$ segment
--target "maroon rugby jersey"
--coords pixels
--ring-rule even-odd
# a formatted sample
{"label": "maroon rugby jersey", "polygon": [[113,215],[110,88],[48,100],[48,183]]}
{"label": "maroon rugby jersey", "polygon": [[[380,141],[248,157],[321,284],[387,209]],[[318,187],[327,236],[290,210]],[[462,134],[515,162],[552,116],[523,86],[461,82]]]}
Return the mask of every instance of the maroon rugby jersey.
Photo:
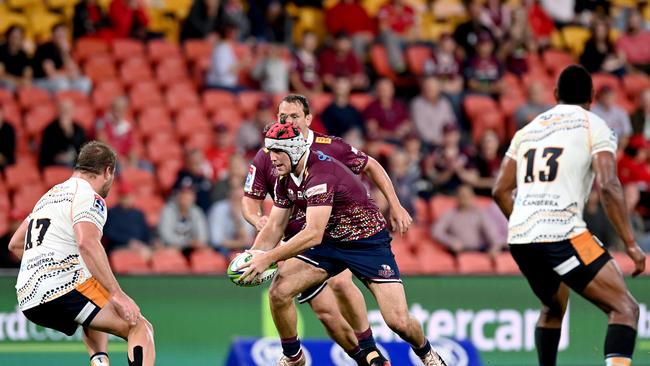
{"label": "maroon rugby jersey", "polygon": [[350,241],[364,239],[376,234],[387,226],[383,216],[373,201],[361,179],[340,162],[322,152],[311,149],[305,163],[305,168],[301,180],[291,175],[277,178],[275,189],[275,206],[283,208],[289,208],[294,207],[303,212],[310,206],[332,206],[332,211],[324,235],[324,239],[335,241]]}
{"label": "maroon rugby jersey", "polygon": [[[341,138],[328,136],[317,132],[309,131],[308,140],[311,145],[311,149],[319,151],[340,161],[346,166],[355,174],[360,174],[363,170],[368,161],[368,157],[365,153],[354,148],[348,144]],[[271,161],[269,151],[264,148],[259,150],[250,166],[244,189],[244,194],[248,197],[259,200],[263,200],[268,193],[275,199],[274,188],[277,177],[277,172]],[[303,228],[305,221],[305,210],[294,210],[291,216],[285,232],[285,238],[290,238]]]}

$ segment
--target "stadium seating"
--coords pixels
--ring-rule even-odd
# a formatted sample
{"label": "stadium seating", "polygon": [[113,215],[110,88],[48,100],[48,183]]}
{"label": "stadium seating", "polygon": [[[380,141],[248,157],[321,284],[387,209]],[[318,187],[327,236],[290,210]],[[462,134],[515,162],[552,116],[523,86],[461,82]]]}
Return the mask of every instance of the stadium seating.
{"label": "stadium seating", "polygon": [[109,261],[114,272],[121,274],[143,274],[150,273],[152,270],[144,257],[143,257],[136,251],[128,249],[117,249],[110,252]]}
{"label": "stadium seating", "polygon": [[434,275],[447,274],[455,274],[457,270],[456,262],[453,256],[447,252],[430,246],[429,246],[418,249],[417,257],[422,274]]}
{"label": "stadium seating", "polygon": [[97,55],[110,55],[109,45],[103,40],[96,38],[81,38],[75,41],[75,42],[73,55],[77,62],[83,62],[92,57],[97,57]]}
{"label": "stadium seating", "polygon": [[117,73],[114,60],[112,56],[107,54],[101,54],[97,55],[94,55],[86,59],[83,65],[83,72],[88,77],[96,84],[102,82],[109,82],[115,80]]}
{"label": "stadium seating", "polygon": [[136,57],[140,56],[141,57],[145,56],[145,48],[143,43],[139,41],[132,39],[117,39],[112,41],[112,53],[116,60],[121,61],[127,60]]}
{"label": "stadium seating", "polygon": [[461,274],[490,274],[494,272],[493,264],[491,258],[487,254],[479,252],[464,252],[457,255],[458,264],[458,272]]}
{"label": "stadium seating", "polygon": [[222,274],[226,272],[227,265],[228,265],[224,256],[207,247],[206,249],[194,250],[191,254],[189,259],[190,263],[191,272],[197,274]]}
{"label": "stadium seating", "polygon": [[28,88],[20,88],[17,92],[18,101],[20,105],[23,109],[28,109],[32,107],[40,105],[51,101],[51,97],[47,90],[34,87],[30,87]]}
{"label": "stadium seating", "polygon": [[519,268],[512,256],[509,252],[502,252],[497,255],[495,259],[495,269],[497,274],[512,275],[520,274]]}
{"label": "stadium seating", "polygon": [[631,258],[628,257],[626,253],[622,252],[612,252],[611,254],[621,270],[624,275],[629,275],[633,273],[635,269],[634,263]]}
{"label": "stadium seating", "polygon": [[146,195],[141,194],[134,197],[134,206],[143,211],[146,220],[148,224],[152,227],[157,227],[161,211],[164,205],[162,198],[156,194],[152,194]]}
{"label": "stadium seating", "polygon": [[119,173],[120,180],[127,183],[134,188],[136,195],[141,195],[145,196],[154,194],[157,190],[155,176],[149,171],[130,166],[124,166]]}
{"label": "stadium seating", "polygon": [[172,59],[181,57],[181,51],[180,46],[176,43],[170,42],[163,40],[152,40],[147,43],[147,53],[150,60],[156,63],[159,63],[164,60],[172,58]]}
{"label": "stadium seating", "polygon": [[151,258],[151,267],[154,273],[186,274],[191,272],[187,261],[179,251],[175,249],[170,248],[168,249],[161,249],[156,251]]}
{"label": "stadium seating", "polygon": [[67,167],[57,166],[46,167],[43,171],[43,177],[44,183],[47,187],[51,187],[57,184],[61,183],[65,181],[70,177],[72,173],[72,169]]}
{"label": "stadium seating", "polygon": [[426,61],[432,59],[433,55],[432,49],[428,46],[424,45],[412,45],[407,48],[405,54],[408,67],[409,71],[415,75],[420,76],[424,74],[424,67]]}

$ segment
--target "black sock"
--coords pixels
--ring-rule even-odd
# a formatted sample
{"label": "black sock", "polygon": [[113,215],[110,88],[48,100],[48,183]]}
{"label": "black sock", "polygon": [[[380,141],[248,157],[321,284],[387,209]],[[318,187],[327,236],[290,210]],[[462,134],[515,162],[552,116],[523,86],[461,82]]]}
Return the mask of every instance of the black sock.
{"label": "black sock", "polygon": [[362,349],[358,346],[351,350],[347,350],[346,353],[359,365],[365,365],[364,361],[365,361],[364,353]]}
{"label": "black sock", "polygon": [[430,341],[426,340],[425,344],[421,347],[420,348],[416,348],[412,347],[413,350],[417,356],[421,358],[425,356],[431,349]]}
{"label": "black sock", "polygon": [[134,358],[133,362],[129,361],[127,355],[127,358],[129,366],[142,366],[143,360],[143,347],[138,345],[133,348],[133,356]]}
{"label": "black sock", "polygon": [[605,358],[616,357],[632,358],[635,345],[635,341],[637,333],[635,329],[629,326],[620,324],[609,324],[605,341],[604,354]]}
{"label": "black sock", "polygon": [[535,341],[537,350],[539,365],[542,366],[556,366],[558,347],[561,334],[561,328],[548,328],[536,327],[535,334]]}
{"label": "black sock", "polygon": [[288,357],[292,359],[300,356],[301,349],[301,345],[300,341],[297,336],[295,337],[285,338],[281,339],[281,345],[283,350],[283,354]]}
{"label": "black sock", "polygon": [[369,327],[366,331],[359,333],[355,332],[355,336],[356,336],[358,340],[359,346],[362,349],[376,348],[376,344],[373,335],[371,328]]}

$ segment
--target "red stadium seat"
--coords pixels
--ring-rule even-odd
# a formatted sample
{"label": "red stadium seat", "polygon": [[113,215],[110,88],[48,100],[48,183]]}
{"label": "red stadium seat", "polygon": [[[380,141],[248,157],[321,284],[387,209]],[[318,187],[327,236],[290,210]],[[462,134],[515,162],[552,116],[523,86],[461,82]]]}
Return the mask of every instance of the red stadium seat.
{"label": "red stadium seat", "polygon": [[165,40],[159,39],[148,41],[147,46],[147,52],[150,60],[155,62],[159,62],[169,58],[177,58],[182,56],[180,48],[178,44],[174,42],[170,42]]}
{"label": "red stadium seat", "polygon": [[151,269],[145,258],[136,251],[129,249],[116,249],[111,252],[109,258],[111,266],[114,272],[121,274],[143,274],[150,273]]}
{"label": "red stadium seat", "polygon": [[355,108],[361,112],[364,111],[367,106],[371,103],[373,98],[368,94],[364,93],[355,93],[350,95],[350,104],[355,107]]}
{"label": "red stadium seat", "polygon": [[191,150],[192,149],[196,149],[204,151],[213,145],[214,139],[212,131],[208,130],[198,134],[191,134],[186,140],[183,145],[184,145],[185,149]]}
{"label": "red stadium seat", "polygon": [[94,106],[97,111],[101,113],[107,109],[116,97],[120,96],[124,94],[124,90],[121,83],[117,80],[110,80],[98,83],[93,89],[91,98]]}
{"label": "red stadium seat", "polygon": [[622,81],[624,89],[627,95],[631,100],[636,101],[643,90],[650,88],[650,78],[648,75],[641,73],[629,73],[624,76]]}
{"label": "red stadium seat", "polygon": [[75,105],[74,110],[74,121],[76,122],[87,131],[93,130],[95,125],[96,120],[96,116],[94,108],[88,103],[81,103]]}
{"label": "red stadium seat", "polygon": [[109,48],[107,42],[101,39],[97,38],[79,38],[74,43],[74,57],[78,62],[82,62],[89,58],[99,55],[109,54]]}
{"label": "red stadium seat", "polygon": [[395,76],[390,65],[387,53],[383,45],[376,44],[370,47],[370,61],[373,68],[379,76],[384,77],[394,78]]}
{"label": "red stadium seat", "polygon": [[498,274],[520,274],[519,268],[512,256],[509,252],[502,252],[498,253],[495,259],[495,269]]}
{"label": "red stadium seat", "polygon": [[157,106],[162,106],[164,102],[162,95],[157,84],[152,81],[142,81],[134,84],[129,93],[130,105],[134,111],[140,111],[146,108]]}
{"label": "red stadium seat", "polygon": [[430,224],[431,222],[430,207],[429,202],[423,199],[419,198],[415,200],[415,220],[420,223],[426,224]]}
{"label": "red stadium seat", "polygon": [[[171,160],[174,161],[180,161],[183,155],[183,151],[176,141],[171,142],[166,139],[160,139],[152,138],[147,144],[147,153],[148,159],[154,163],[157,167],[161,163]],[[163,186],[161,181],[161,188],[165,187]],[[160,172],[158,172],[160,179]]]}
{"label": "red stadium seat", "polygon": [[414,75],[418,76],[422,76],[424,72],[425,61],[432,59],[433,55],[433,51],[429,46],[423,45],[411,45],[406,50],[406,61],[409,69]]}
{"label": "red stadium seat", "polygon": [[187,88],[188,87],[173,86],[166,92],[165,96],[166,104],[172,111],[177,112],[182,109],[189,107],[200,107],[200,102],[199,97],[195,90]]}
{"label": "red stadium seat", "polygon": [[42,132],[57,116],[57,109],[52,103],[45,103],[36,107],[35,107],[28,112],[25,117],[25,126],[27,134],[33,138],[36,138],[39,142],[40,140]]}
{"label": "red stadium seat", "polygon": [[156,68],[156,78],[159,83],[166,86],[172,85],[184,81],[189,81],[189,76],[186,65],[182,58],[172,58],[161,60],[158,64]]}
{"label": "red stadium seat", "polygon": [[631,258],[628,257],[626,253],[622,252],[611,252],[612,256],[618,265],[624,275],[629,275],[633,273],[635,269],[635,265]]}
{"label": "red stadium seat", "polygon": [[84,64],[83,68],[84,74],[90,78],[94,83],[113,80],[117,75],[114,59],[111,55],[99,55],[88,58]]}
{"label": "red stadium seat", "polygon": [[161,105],[144,108],[140,114],[138,121],[138,130],[141,134],[143,138],[147,139],[158,133],[163,132],[173,133],[173,125],[167,109]]}
{"label": "red stadium seat", "polygon": [[431,200],[431,210],[432,218],[434,222],[441,217],[447,212],[452,209],[456,208],[456,200],[454,197],[442,195],[435,195]]}
{"label": "red stadium seat", "polygon": [[[265,93],[260,91],[243,91],[238,94],[238,102],[241,110],[246,116],[250,118],[256,112],[258,103],[262,99],[267,97],[270,101],[270,97]],[[205,104],[205,98],[204,101]]]}
{"label": "red stadium seat", "polygon": [[555,49],[547,49],[542,55],[542,59],[545,66],[551,75],[553,76],[557,75],[560,71],[571,64],[575,63],[573,56],[568,52],[563,51]]}
{"label": "red stadium seat", "polygon": [[241,112],[237,107],[226,107],[218,109],[212,117],[214,123],[218,123],[227,125],[232,133],[240,126],[244,119],[244,116]]}
{"label": "red stadium seat", "polygon": [[192,252],[189,259],[192,272],[198,274],[221,274],[225,273],[228,264],[224,256],[216,252],[210,248],[203,249],[197,249]]}
{"label": "red stadium seat", "polygon": [[600,73],[595,73],[590,76],[592,76],[593,86],[595,91],[598,92],[604,87],[607,86],[614,90],[620,95],[623,93],[620,93],[621,89],[621,83],[619,79],[615,76],[609,73],[599,72]]}
{"label": "red stadium seat", "polygon": [[129,183],[134,188],[136,195],[141,195],[145,196],[154,194],[156,190],[156,185],[155,176],[149,171],[129,166],[124,166],[120,172],[120,180]]}
{"label": "red stadium seat", "polygon": [[211,132],[211,126],[201,108],[195,107],[189,107],[180,111],[176,120],[176,131],[179,137],[184,141],[194,134],[207,133]]}
{"label": "red stadium seat", "polygon": [[164,205],[163,201],[158,195],[152,194],[150,195],[141,195],[135,196],[134,202],[134,206],[140,209],[144,213],[147,223],[152,227],[156,227],[158,223],[161,211]]}
{"label": "red stadium seat", "polygon": [[453,274],[457,272],[455,260],[453,256],[447,252],[430,246],[419,249],[417,255],[419,265],[422,269],[422,274]]}
{"label": "red stadium seat", "polygon": [[67,100],[72,100],[75,104],[82,103],[88,103],[89,99],[87,95],[79,91],[75,90],[65,90],[63,91],[58,91],[55,95],[56,101]]}
{"label": "red stadium seat", "polygon": [[471,120],[487,112],[497,111],[498,107],[496,103],[492,98],[488,96],[476,95],[467,95],[463,100],[463,107],[465,112],[469,118]]}
{"label": "red stadium seat", "polygon": [[29,87],[27,88],[22,88],[18,89],[17,96],[18,101],[20,105],[23,109],[28,109],[32,107],[40,105],[43,103],[49,102],[51,101],[51,97],[48,91],[44,89],[33,87]]}
{"label": "red stadium seat", "polygon": [[18,128],[22,128],[22,117],[20,109],[16,103],[12,101],[7,101],[6,103],[0,104],[2,108],[4,116],[3,116],[5,120],[10,122],[14,127]]}
{"label": "red stadium seat", "polygon": [[410,250],[408,247],[400,245],[393,245],[392,250],[395,256],[395,259],[398,265],[400,272],[404,274],[414,275],[422,273],[422,268],[418,259]]}
{"label": "red stadium seat", "polygon": [[487,254],[479,252],[464,252],[457,255],[458,265],[458,269],[460,274],[490,274],[494,273],[493,264],[491,258]]}
{"label": "red stadium seat", "polygon": [[38,201],[47,190],[40,182],[28,183],[23,180],[23,185],[21,185],[20,189],[13,194],[12,201],[12,210],[22,213],[27,213],[31,212]]}
{"label": "red stadium seat", "polygon": [[492,130],[498,134],[500,142],[505,140],[506,126],[505,119],[502,113],[498,110],[493,111],[487,111],[478,115],[471,119],[472,129],[472,136],[474,143],[478,145],[484,134],[487,130]]}
{"label": "red stadium seat", "polygon": [[211,43],[205,40],[194,39],[190,40],[186,40],[183,44],[183,47],[186,58],[192,62],[196,63],[199,60],[209,58],[213,48]]}
{"label": "red stadium seat", "polygon": [[3,105],[9,103],[13,103],[14,101],[14,97],[12,92],[7,89],[1,88],[0,89],[0,105]]}
{"label": "red stadium seat", "polygon": [[158,250],[152,255],[151,263],[153,272],[158,273],[185,274],[190,272],[189,266],[186,260],[180,252],[175,249],[169,248],[167,249],[162,249]]}
{"label": "red stadium seat", "polygon": [[150,67],[148,63],[145,58],[139,57],[133,57],[124,61],[124,62],[120,67],[120,78],[122,82],[126,85],[131,85],[135,83],[153,79],[153,76]]}
{"label": "red stadium seat", "polygon": [[182,162],[179,155],[175,160],[167,160],[160,162],[157,166],[156,172],[158,180],[158,184],[163,192],[169,192],[176,180],[178,171],[182,168]]}
{"label": "red stadium seat", "polygon": [[67,167],[59,166],[50,166],[43,169],[43,179],[45,184],[48,188],[65,181],[71,177],[72,173],[72,169]]}
{"label": "red stadium seat", "polygon": [[131,39],[115,39],[112,44],[112,52],[115,58],[121,61],[129,59],[133,57],[141,57],[145,55],[143,42]]}
{"label": "red stadium seat", "polygon": [[311,95],[309,101],[312,113],[317,115],[321,113],[333,100],[333,95],[328,93],[317,93]]}
{"label": "red stadium seat", "polygon": [[237,99],[236,95],[227,91],[219,90],[207,90],[202,93],[202,104],[205,110],[211,114],[217,111],[222,108],[237,108],[238,106]]}

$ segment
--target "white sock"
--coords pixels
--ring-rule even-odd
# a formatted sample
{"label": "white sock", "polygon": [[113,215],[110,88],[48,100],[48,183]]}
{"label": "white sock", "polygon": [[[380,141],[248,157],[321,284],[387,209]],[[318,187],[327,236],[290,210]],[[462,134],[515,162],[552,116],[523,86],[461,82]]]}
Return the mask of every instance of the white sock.
{"label": "white sock", "polygon": [[90,366],[110,366],[110,362],[107,354],[102,352],[98,353],[97,353],[91,357],[90,362]]}

